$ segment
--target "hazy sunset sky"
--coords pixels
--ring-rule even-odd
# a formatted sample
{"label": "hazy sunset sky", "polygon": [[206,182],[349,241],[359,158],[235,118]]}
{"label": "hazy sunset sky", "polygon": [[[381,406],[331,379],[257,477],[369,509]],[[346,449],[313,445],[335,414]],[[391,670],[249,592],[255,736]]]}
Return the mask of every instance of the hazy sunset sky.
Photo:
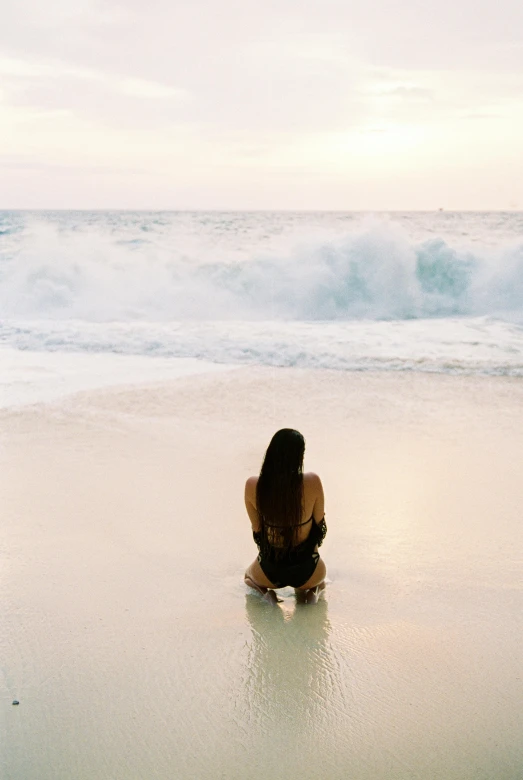
{"label": "hazy sunset sky", "polygon": [[523,209],[523,3],[519,0],[401,0],[394,2],[363,0],[240,0],[147,0],[50,0],[3,0],[0,34],[0,208],[384,209]]}

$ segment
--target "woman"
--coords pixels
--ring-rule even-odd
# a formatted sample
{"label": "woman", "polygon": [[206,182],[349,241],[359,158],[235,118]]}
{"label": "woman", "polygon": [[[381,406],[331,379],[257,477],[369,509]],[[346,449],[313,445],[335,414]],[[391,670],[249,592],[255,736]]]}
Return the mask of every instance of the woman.
{"label": "woman", "polygon": [[273,603],[282,600],[277,598],[274,590],[291,584],[306,603],[316,603],[319,592],[324,586],[326,568],[317,551],[327,531],[324,516],[324,496],[320,478],[314,472],[303,474],[304,438],[297,430],[281,429],[273,437],[266,452],[259,477],[249,477],[245,487],[245,503],[252,527],[254,539],[259,549],[259,555],[245,573],[245,582]]}

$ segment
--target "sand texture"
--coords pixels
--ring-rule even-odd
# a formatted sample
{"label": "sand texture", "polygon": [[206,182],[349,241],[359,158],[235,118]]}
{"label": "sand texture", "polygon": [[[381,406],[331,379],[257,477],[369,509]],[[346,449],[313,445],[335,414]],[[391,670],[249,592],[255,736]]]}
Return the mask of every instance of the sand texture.
{"label": "sand texture", "polygon": [[[0,414],[0,595],[0,777],[4,780],[317,780],[519,780],[523,775],[523,477],[523,384],[520,380],[378,373],[352,374],[260,368],[197,376],[149,387],[84,393],[59,403]],[[298,427],[307,439],[306,468],[320,473],[325,487],[328,534],[322,550],[328,572],[328,587],[317,606],[297,605],[289,588],[280,607],[271,607],[244,586],[241,576],[256,554],[242,500],[245,477],[257,473],[269,437],[282,426]]]}

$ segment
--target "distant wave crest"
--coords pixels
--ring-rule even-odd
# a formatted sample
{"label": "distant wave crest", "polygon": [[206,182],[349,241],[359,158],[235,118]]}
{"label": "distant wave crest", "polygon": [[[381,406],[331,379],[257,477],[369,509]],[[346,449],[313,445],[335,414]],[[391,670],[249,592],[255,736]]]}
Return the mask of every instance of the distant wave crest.
{"label": "distant wave crest", "polygon": [[161,247],[145,240],[131,241],[86,230],[64,233],[46,224],[36,225],[0,246],[0,317],[7,319],[72,319],[92,322],[137,321],[263,320],[330,321],[436,318],[454,316],[492,316],[520,320],[523,316],[523,240],[492,248],[453,246],[439,236],[415,244],[403,229],[394,223],[375,221],[340,238],[315,236],[279,255],[258,255],[237,261],[215,256],[209,249],[205,256],[188,258],[181,246]]}

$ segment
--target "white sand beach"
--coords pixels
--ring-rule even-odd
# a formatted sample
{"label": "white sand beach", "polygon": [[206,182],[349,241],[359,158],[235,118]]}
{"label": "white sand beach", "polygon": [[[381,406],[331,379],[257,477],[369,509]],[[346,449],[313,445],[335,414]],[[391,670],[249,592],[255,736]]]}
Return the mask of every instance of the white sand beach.
{"label": "white sand beach", "polygon": [[[3,780],[294,780],[519,780],[523,775],[523,476],[523,383],[517,379],[401,373],[356,373],[243,367],[234,371],[191,376],[152,386],[84,392],[56,403],[0,412],[0,540],[1,568],[0,773]],[[325,487],[328,534],[322,549],[328,572],[328,585],[317,606],[296,605],[292,590],[283,590],[284,604],[273,608],[244,586],[243,571],[256,555],[243,502],[244,479],[257,472],[270,436],[282,426],[299,428],[307,439],[306,468],[320,473]]]}

